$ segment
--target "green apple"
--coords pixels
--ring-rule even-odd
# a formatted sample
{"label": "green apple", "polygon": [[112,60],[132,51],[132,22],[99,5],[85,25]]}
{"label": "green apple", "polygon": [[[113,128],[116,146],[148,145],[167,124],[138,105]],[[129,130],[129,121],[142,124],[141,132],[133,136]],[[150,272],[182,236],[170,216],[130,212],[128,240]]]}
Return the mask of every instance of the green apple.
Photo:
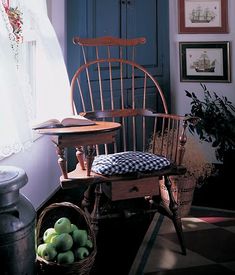
{"label": "green apple", "polygon": [[54,244],[55,243],[54,239],[61,234],[57,234],[53,235],[50,239],[50,243]]}
{"label": "green apple", "polygon": [[76,229],[78,230],[74,230],[71,235],[72,235],[73,241],[79,246],[85,246],[87,242],[88,237],[87,235],[87,231],[82,229]]}
{"label": "green apple", "polygon": [[70,233],[71,231],[71,221],[66,217],[62,217],[60,218],[55,222],[54,227],[55,231],[59,234],[64,233]]}
{"label": "green apple", "polygon": [[76,258],[81,260],[85,258],[89,255],[89,252],[87,248],[85,247],[80,247],[78,248],[74,251],[75,257]]}
{"label": "green apple", "polygon": [[92,247],[93,249],[93,242],[89,239],[88,239],[85,246],[91,249]]}
{"label": "green apple", "polygon": [[72,222],[71,227],[71,232],[79,228],[74,224]]}
{"label": "green apple", "polygon": [[53,237],[51,241],[51,243],[55,246],[57,251],[59,252],[63,252],[71,249],[73,245],[73,239],[71,235],[67,233],[62,233],[55,236]]}
{"label": "green apple", "polygon": [[46,247],[46,243],[41,243],[43,244],[38,245],[37,249],[37,253],[41,258],[42,256],[42,252],[45,248]]}
{"label": "green apple", "polygon": [[52,237],[56,235],[58,235],[55,230],[54,228],[49,228],[44,232],[43,236],[43,240],[45,243],[49,243],[50,242]]}
{"label": "green apple", "polygon": [[75,258],[73,252],[70,250],[69,250],[65,252],[58,253],[57,258],[57,263],[62,264],[70,264],[74,262]]}
{"label": "green apple", "polygon": [[57,252],[53,244],[49,243],[46,243],[44,248],[41,251],[41,257],[48,261],[51,261],[56,257],[57,253]]}

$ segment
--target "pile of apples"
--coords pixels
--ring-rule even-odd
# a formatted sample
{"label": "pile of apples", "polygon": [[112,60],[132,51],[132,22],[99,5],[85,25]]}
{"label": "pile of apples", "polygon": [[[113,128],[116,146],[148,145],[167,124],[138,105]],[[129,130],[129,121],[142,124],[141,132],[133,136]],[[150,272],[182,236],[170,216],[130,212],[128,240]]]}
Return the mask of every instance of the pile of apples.
{"label": "pile of apples", "polygon": [[93,247],[93,243],[88,237],[87,229],[80,229],[74,224],[66,217],[60,217],[55,223],[53,227],[46,229],[43,235],[43,243],[38,245],[37,250],[37,255],[48,261],[53,261],[59,264],[70,264],[76,261],[81,260],[85,258],[89,255],[90,251]]}

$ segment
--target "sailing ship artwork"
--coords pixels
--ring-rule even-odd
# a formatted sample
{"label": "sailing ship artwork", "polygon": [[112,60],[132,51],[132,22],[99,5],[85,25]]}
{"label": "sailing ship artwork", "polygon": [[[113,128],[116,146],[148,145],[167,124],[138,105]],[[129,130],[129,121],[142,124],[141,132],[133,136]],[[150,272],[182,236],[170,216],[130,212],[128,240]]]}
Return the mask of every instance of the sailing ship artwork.
{"label": "sailing ship artwork", "polygon": [[230,54],[229,56],[230,48],[230,41],[201,41],[199,42],[179,42],[180,71],[181,81],[201,81],[224,82],[231,82],[230,75]]}
{"label": "sailing ship artwork", "polygon": [[211,60],[208,56],[205,50],[200,56],[200,57],[193,62],[190,67],[196,71],[196,72],[207,73],[214,73],[215,71],[216,59]]}
{"label": "sailing ship artwork", "polygon": [[193,23],[209,23],[215,19],[215,13],[209,8],[208,7],[204,8],[202,6],[198,6],[198,7],[193,9],[191,13],[189,14],[189,18],[192,24]]}
{"label": "sailing ship artwork", "polygon": [[199,33],[228,33],[228,0],[178,0],[179,33],[190,33],[194,34]]}
{"label": "sailing ship artwork", "polygon": [[205,33],[209,31],[208,28],[217,28],[222,27],[222,14],[223,16],[222,4],[221,0],[181,0],[179,1],[184,1],[182,5],[183,5],[184,11],[183,16],[184,14],[184,21],[182,21],[183,27],[188,28],[195,28],[194,30],[197,28],[201,28],[200,31],[204,31],[201,29],[205,29]]}

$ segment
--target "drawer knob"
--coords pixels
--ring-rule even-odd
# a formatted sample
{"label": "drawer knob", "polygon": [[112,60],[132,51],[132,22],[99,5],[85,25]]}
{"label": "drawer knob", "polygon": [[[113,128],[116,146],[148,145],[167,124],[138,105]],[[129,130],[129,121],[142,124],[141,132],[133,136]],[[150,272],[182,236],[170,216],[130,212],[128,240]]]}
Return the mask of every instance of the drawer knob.
{"label": "drawer knob", "polygon": [[138,187],[134,186],[128,191],[131,192],[138,192],[139,191]]}

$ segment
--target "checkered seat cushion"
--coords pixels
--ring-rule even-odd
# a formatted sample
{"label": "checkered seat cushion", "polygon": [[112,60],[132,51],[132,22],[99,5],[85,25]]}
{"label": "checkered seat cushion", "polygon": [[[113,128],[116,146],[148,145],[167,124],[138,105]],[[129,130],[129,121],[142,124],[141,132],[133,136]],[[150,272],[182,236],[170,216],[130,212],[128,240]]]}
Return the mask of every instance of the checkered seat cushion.
{"label": "checkered seat cushion", "polygon": [[96,156],[93,162],[92,167],[92,171],[99,174],[106,175],[120,175],[129,173],[149,171],[158,170],[170,165],[170,161],[166,158],[162,156],[155,155],[150,153],[144,152],[126,151],[128,152],[123,152],[112,154],[102,155]]}

